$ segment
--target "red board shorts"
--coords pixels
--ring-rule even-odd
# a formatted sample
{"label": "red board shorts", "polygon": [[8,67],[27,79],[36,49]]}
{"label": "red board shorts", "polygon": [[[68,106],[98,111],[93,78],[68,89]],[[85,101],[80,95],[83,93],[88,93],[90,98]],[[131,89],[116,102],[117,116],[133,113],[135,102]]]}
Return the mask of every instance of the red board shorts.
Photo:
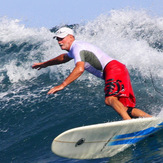
{"label": "red board shorts", "polygon": [[136,103],[136,98],[135,98],[131,83],[129,73],[125,65],[115,60],[114,60],[110,62],[109,62],[106,66],[104,70],[105,88],[104,90],[105,94],[105,98],[109,97],[110,96],[114,96],[118,98],[118,99],[124,106],[129,107],[135,107]]}

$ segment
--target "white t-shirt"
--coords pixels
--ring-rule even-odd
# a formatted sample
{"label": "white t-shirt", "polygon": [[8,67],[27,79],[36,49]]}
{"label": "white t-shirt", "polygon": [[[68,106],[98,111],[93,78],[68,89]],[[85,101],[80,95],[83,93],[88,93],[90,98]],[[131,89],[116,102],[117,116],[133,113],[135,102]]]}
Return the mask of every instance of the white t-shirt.
{"label": "white t-shirt", "polygon": [[78,62],[82,61],[85,62],[85,70],[86,70],[91,73],[98,77],[103,78],[103,71],[105,67],[109,62],[113,60],[113,58],[112,58],[105,53],[97,47],[91,44],[84,42],[75,40],[71,46],[70,50],[68,54],[69,57],[74,59],[75,65]]}

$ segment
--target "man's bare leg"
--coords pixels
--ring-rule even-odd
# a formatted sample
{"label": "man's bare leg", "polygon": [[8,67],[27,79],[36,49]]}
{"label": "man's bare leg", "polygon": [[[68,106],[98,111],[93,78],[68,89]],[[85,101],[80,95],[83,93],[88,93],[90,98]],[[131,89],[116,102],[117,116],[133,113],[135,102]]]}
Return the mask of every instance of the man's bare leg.
{"label": "man's bare leg", "polygon": [[131,114],[134,118],[143,117],[152,117],[152,116],[139,109],[135,108],[134,107],[131,113]]}
{"label": "man's bare leg", "polygon": [[128,120],[132,118],[128,115],[127,110],[128,108],[123,105],[118,99],[117,97],[111,96],[109,98],[108,96],[105,100],[106,105],[108,105],[114,108],[114,109],[124,120]]}
{"label": "man's bare leg", "polygon": [[[115,111],[125,120],[131,119],[131,118],[128,114],[127,112],[128,108],[123,105],[118,99],[117,97],[111,96],[109,98],[108,96],[105,100],[106,105],[108,105],[114,108]],[[152,117],[152,116],[139,109],[135,108],[133,108],[131,112],[132,117],[136,118],[141,117]]]}

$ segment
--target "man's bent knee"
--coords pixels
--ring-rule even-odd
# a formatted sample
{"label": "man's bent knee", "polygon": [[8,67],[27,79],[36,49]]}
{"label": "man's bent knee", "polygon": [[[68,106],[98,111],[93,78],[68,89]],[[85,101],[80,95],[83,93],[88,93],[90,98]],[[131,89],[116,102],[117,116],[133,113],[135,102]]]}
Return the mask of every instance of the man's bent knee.
{"label": "man's bent knee", "polygon": [[105,99],[105,104],[108,105],[112,105],[112,104],[114,100],[117,100],[117,97],[111,96],[107,97]]}

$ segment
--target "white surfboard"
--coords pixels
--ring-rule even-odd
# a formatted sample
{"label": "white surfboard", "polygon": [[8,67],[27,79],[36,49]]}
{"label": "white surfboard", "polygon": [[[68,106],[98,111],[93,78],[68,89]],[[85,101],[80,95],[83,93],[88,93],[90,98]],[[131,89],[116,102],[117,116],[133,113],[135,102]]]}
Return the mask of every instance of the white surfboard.
{"label": "white surfboard", "polygon": [[60,156],[63,157],[77,159],[92,159],[108,157],[114,156],[116,154],[122,151],[132,145],[138,142],[157,131],[163,128],[163,120],[155,117],[151,117],[153,118],[143,118],[128,120],[119,121],[88,126],[80,127],[69,130],[61,134],[53,140],[52,145],[52,150],[55,154]]}

